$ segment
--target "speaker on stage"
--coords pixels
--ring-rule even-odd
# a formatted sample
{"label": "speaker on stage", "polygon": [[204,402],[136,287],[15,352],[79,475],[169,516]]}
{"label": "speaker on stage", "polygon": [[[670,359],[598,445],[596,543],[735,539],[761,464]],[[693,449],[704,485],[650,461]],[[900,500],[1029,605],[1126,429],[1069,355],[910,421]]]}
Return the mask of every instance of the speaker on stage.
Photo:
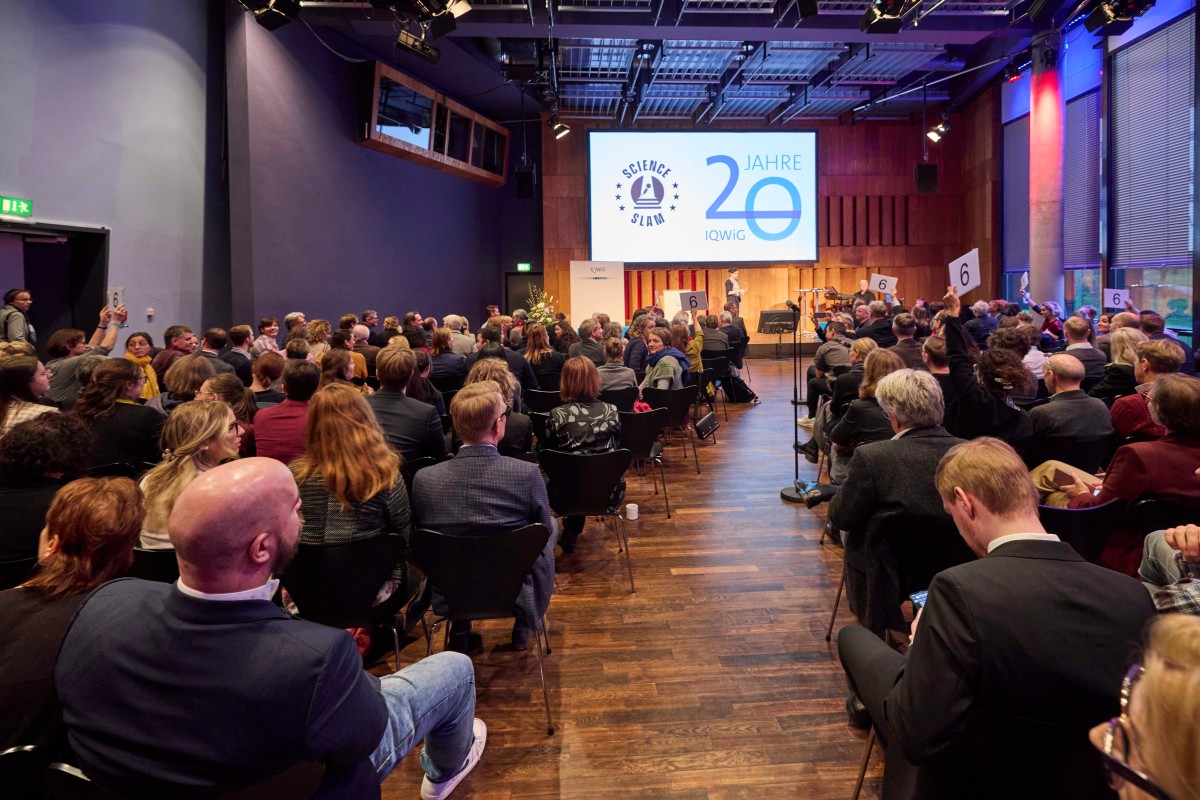
{"label": "speaker on stage", "polygon": [[918,194],[936,194],[938,185],[938,165],[935,163],[917,163],[915,166],[915,178]]}
{"label": "speaker on stage", "polygon": [[536,164],[529,164],[527,165],[518,165],[515,170],[517,197],[520,199],[531,199],[535,197],[535,189],[537,182]]}

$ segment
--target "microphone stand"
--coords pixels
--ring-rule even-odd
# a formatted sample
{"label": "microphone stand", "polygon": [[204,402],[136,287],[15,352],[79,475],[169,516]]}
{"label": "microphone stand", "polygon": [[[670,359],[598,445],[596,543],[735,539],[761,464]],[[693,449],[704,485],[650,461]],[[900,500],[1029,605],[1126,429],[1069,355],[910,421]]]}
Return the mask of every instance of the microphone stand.
{"label": "microphone stand", "polygon": [[[780,493],[782,500],[794,503],[804,503],[803,494],[808,487],[800,483],[799,469],[800,445],[799,441],[798,410],[801,404],[800,398],[799,379],[803,359],[800,344],[800,327],[804,322],[802,308],[789,299],[786,305],[792,310],[794,319],[793,330],[793,426],[794,440],[793,444],[794,466],[794,479],[792,485],[783,488]],[[802,301],[805,294],[824,291],[823,289],[803,289],[799,291]]]}

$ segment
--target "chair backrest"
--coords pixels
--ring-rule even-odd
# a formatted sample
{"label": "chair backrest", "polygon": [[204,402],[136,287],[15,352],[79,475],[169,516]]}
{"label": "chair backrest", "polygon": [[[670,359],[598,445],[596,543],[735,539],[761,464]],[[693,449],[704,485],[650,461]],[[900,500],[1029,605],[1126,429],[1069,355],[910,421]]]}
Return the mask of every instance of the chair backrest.
{"label": "chair backrest", "polygon": [[1136,532],[1144,534],[1173,527],[1189,524],[1200,524],[1200,505],[1191,506],[1163,499],[1149,498],[1140,501],[1135,504],[1130,515],[1130,525]]}
{"label": "chair backrest", "polygon": [[718,381],[729,376],[730,372],[729,367],[730,363],[729,358],[722,356],[710,356],[702,354],[702,361],[706,372],[710,370]]}
{"label": "chair backrest", "polygon": [[637,387],[627,387],[620,389],[613,389],[601,391],[598,397],[599,400],[613,405],[617,408],[619,412],[631,412],[640,392]]}
{"label": "chair backrest", "polygon": [[489,533],[483,530],[479,536],[457,536],[426,529],[416,529],[411,540],[413,559],[426,573],[432,586],[440,593],[449,612],[446,616],[453,620],[473,620],[513,617],[515,604],[526,577],[543,551],[551,533],[542,524],[531,524],[519,529]]}
{"label": "chair backrest", "polygon": [[[315,794],[324,778],[325,764],[313,761],[302,761],[275,775],[251,786],[207,796],[211,800],[274,800],[281,797],[290,800],[307,800]],[[77,767],[59,762],[52,764],[46,769],[44,776],[45,786],[54,800],[117,800],[118,796],[109,792],[93,782]]]}
{"label": "chair backrest", "polygon": [[3,787],[4,796],[13,800],[42,800],[45,793],[43,781],[43,773],[46,766],[46,761],[42,749],[35,746],[16,746],[0,752],[0,787]]}
{"label": "chair backrest", "polygon": [[430,382],[438,391],[444,393],[457,391],[462,387],[463,377],[461,374],[442,374],[435,376],[430,376]]}
{"label": "chair backrest", "polygon": [[1039,506],[1039,517],[1047,532],[1052,533],[1072,545],[1079,554],[1092,563],[1099,563],[1100,556],[1112,533],[1123,518],[1125,503],[1123,499],[1117,498],[1102,505],[1081,509],[1072,509],[1047,506]]}
{"label": "chair backrest", "polygon": [[975,555],[965,543],[952,520],[923,515],[923,517],[900,517],[891,522],[885,535],[895,558],[899,578],[900,602],[910,594],[927,588],[935,575],[942,570],[977,559]]}
{"label": "chair backrest", "polygon": [[342,544],[300,544],[295,557],[282,577],[282,583],[291,595],[304,619],[333,627],[345,628],[364,627],[369,624],[374,601],[379,589],[404,554],[405,543],[401,535],[387,534]]}
{"label": "chair backrest", "polygon": [[144,474],[151,469],[153,465],[142,463],[117,462],[95,466],[89,469],[87,473],[89,477],[125,477],[136,481]]}
{"label": "chair backrest", "polygon": [[1112,435],[1087,439],[1065,436],[1035,436],[1029,443],[1025,458],[1026,464],[1031,468],[1049,460],[1057,460],[1070,464],[1087,473],[1093,474],[1107,467],[1113,452],[1113,438]]}
{"label": "chair backrest", "polygon": [[689,413],[698,393],[698,386],[692,385],[676,389],[661,389],[647,388],[643,390],[643,399],[653,408],[665,408],[668,412],[668,418],[667,427],[680,428],[686,425]]}
{"label": "chair backrest", "polygon": [[450,391],[441,391],[445,409],[449,412],[452,400],[458,391],[457,389]]}
{"label": "chair backrest", "polygon": [[537,441],[537,445],[539,449],[546,446],[546,430],[549,417],[549,413],[543,412],[531,412],[528,416],[530,417],[532,430]]}
{"label": "chair backrest", "polygon": [[133,563],[127,575],[145,580],[158,582],[173,583],[179,579],[179,567],[174,549],[149,549],[136,547],[133,554]]}
{"label": "chair backrest", "polygon": [[58,762],[50,765],[45,771],[44,778],[46,788],[53,800],[119,800],[117,796],[94,783],[77,767]]}
{"label": "chair backrest", "polygon": [[652,453],[659,434],[667,424],[668,410],[660,408],[647,412],[636,413],[630,412],[619,412],[621,427],[620,447],[629,450],[634,460],[652,458]]}
{"label": "chair backrest", "polygon": [[732,348],[713,349],[705,348],[701,350],[701,359],[706,362],[710,359],[721,358],[728,360],[732,358],[733,354]]}
{"label": "chair backrest", "polygon": [[440,463],[440,459],[432,456],[419,457],[421,458],[405,460],[402,470],[403,475],[407,483],[411,485],[413,478],[418,471],[427,467]]}
{"label": "chair backrest", "polygon": [[530,410],[536,412],[548,413],[557,407],[564,404],[559,392],[536,389],[527,392],[523,394],[523,401]]}
{"label": "chair backrest", "polygon": [[0,590],[12,588],[22,583],[31,576],[38,562],[38,558],[27,558],[0,562]]}
{"label": "chair backrest", "polygon": [[602,516],[607,514],[614,489],[632,461],[633,456],[629,450],[619,449],[607,453],[589,454],[577,454],[551,450],[539,451],[539,463],[549,478],[547,489],[551,508],[560,515]]}

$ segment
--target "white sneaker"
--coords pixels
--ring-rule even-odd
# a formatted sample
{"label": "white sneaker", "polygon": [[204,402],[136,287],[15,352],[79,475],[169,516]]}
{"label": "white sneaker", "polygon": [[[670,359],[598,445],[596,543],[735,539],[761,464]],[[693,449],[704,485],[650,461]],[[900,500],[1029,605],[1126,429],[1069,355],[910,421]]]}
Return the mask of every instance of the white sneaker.
{"label": "white sneaker", "polygon": [[459,772],[450,778],[439,783],[432,782],[426,775],[423,780],[420,795],[423,800],[440,800],[449,796],[457,786],[471,771],[480,759],[486,743],[487,735],[487,729],[485,724],[481,719],[475,718],[473,724],[474,741],[469,751],[465,764]]}
{"label": "white sneaker", "polygon": [[811,428],[814,423],[814,419],[810,417],[806,417],[801,419],[796,422],[800,427],[807,428]]}

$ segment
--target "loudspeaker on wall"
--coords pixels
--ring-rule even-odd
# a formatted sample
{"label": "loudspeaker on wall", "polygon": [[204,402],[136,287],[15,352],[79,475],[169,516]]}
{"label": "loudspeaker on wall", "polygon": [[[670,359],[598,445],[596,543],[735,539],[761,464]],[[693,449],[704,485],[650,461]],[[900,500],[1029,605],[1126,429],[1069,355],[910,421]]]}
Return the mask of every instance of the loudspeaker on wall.
{"label": "loudspeaker on wall", "polygon": [[938,165],[935,163],[919,163],[915,165],[915,180],[918,194],[933,194],[937,192],[938,182]]}

